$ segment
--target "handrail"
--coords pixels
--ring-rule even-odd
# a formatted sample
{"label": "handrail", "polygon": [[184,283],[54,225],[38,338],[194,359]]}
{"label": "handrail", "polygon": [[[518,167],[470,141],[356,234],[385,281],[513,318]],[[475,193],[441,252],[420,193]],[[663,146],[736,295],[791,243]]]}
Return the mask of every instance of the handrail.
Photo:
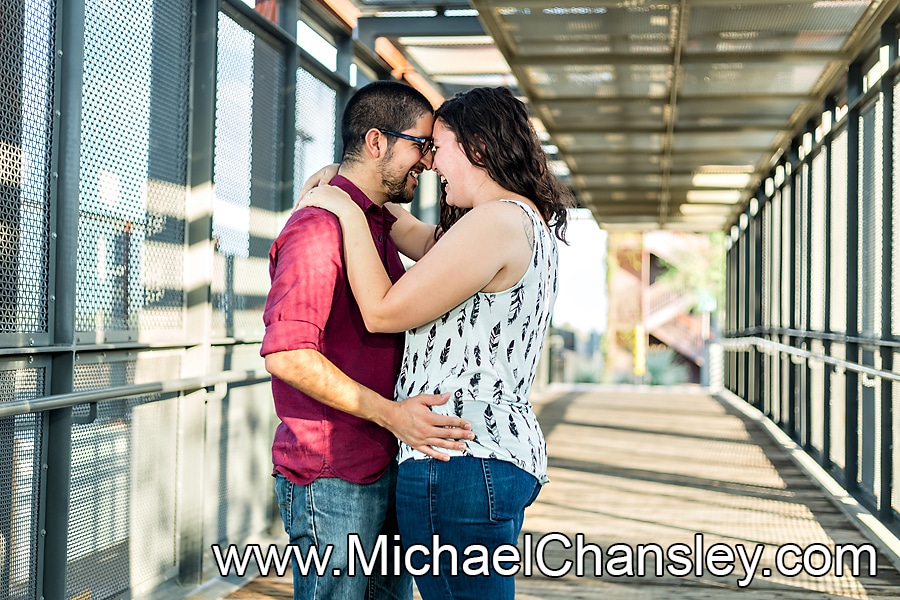
{"label": "handrail", "polygon": [[224,371],[216,374],[166,381],[113,387],[96,390],[82,391],[46,396],[32,400],[22,400],[0,403],[0,418],[70,407],[82,404],[122,399],[147,394],[181,392],[191,390],[197,390],[222,383],[257,382],[261,383],[270,377],[266,370],[253,369],[242,371],[236,370]]}
{"label": "handrail", "polygon": [[748,346],[762,347],[775,350],[789,354],[813,359],[852,371],[900,383],[900,373],[895,373],[861,365],[841,359],[814,353],[783,344],[755,337],[745,337],[743,338],[724,338],[719,342],[722,346],[733,349],[744,348]]}
{"label": "handrail", "polygon": [[732,331],[736,337],[751,337],[755,335],[784,335],[799,338],[838,342],[846,344],[853,343],[865,346],[892,348],[900,348],[900,340],[894,340],[879,338],[852,336],[839,332],[828,332],[801,330],[785,328],[755,326]]}

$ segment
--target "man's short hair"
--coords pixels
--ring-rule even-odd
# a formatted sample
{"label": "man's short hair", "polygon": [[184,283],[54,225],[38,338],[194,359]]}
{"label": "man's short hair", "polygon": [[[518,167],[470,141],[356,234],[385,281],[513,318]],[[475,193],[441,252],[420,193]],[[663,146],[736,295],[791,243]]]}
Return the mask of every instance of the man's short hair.
{"label": "man's short hair", "polygon": [[[427,98],[417,90],[404,83],[389,80],[369,83],[358,90],[349,100],[344,110],[341,122],[341,130],[343,149],[342,161],[352,161],[358,157],[364,144],[363,137],[372,128],[401,132],[412,127],[425,114],[433,114],[433,109]],[[393,143],[393,137],[388,143]]]}

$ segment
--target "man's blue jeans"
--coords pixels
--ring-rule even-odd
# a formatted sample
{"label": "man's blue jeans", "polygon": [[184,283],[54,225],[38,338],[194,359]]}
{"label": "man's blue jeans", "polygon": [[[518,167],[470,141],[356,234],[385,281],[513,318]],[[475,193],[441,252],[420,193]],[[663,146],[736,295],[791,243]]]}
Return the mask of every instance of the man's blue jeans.
{"label": "man's blue jeans", "polygon": [[[293,561],[294,600],[412,600],[412,579],[403,566],[393,564],[395,537],[398,533],[396,522],[395,503],[396,463],[392,462],[385,474],[377,481],[371,484],[361,485],[334,478],[320,478],[307,485],[296,485],[280,475],[276,476],[275,490],[282,519],[291,544],[299,546],[302,557],[307,557],[311,546],[315,545],[319,556],[324,557],[326,544],[334,545],[325,574],[318,576],[312,562],[306,574],[301,574],[297,561]],[[360,561],[356,560],[356,575],[347,576],[350,550],[348,539],[351,533],[359,536],[359,545],[365,552],[364,560],[370,561],[379,536],[387,540],[382,552],[386,555],[387,576],[381,574],[381,558],[376,559],[372,578],[362,574]],[[334,576],[334,569],[340,569],[340,576]],[[392,575],[396,569],[401,575]]]}
{"label": "man's blue jeans", "polygon": [[[457,549],[457,576],[451,575],[452,557],[448,552],[440,552],[439,575],[435,576],[431,570],[415,579],[423,600],[512,600],[515,595],[514,577],[507,575],[499,575],[490,565],[490,575],[465,575],[461,568],[465,559],[478,554],[465,554],[465,547],[475,544],[483,545],[491,553],[499,546],[506,544],[516,545],[524,518],[524,511],[538,495],[541,486],[534,476],[506,461],[460,456],[446,462],[431,459],[407,460],[400,464],[397,488],[397,511],[403,545],[407,549],[416,544],[421,544],[430,549],[434,546],[432,535],[437,534],[441,545],[451,545]],[[415,551],[411,556],[411,565],[415,571],[432,564],[432,556]]]}

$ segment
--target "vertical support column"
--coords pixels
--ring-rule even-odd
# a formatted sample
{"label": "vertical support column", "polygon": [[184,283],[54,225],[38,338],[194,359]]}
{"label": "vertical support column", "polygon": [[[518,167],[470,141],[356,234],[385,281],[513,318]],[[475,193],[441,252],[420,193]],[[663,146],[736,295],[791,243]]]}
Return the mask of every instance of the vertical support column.
{"label": "vertical support column", "polygon": [[337,50],[337,65],[336,74],[348,84],[338,90],[336,96],[335,125],[335,161],[339,163],[343,153],[343,143],[341,137],[341,119],[346,105],[355,90],[350,85],[350,72],[354,54],[352,37],[348,35],[342,35],[337,37],[335,46]]}
{"label": "vertical support column", "polygon": [[[52,212],[51,231],[51,256],[54,263],[51,269],[56,300],[50,304],[53,314],[53,343],[60,347],[73,347],[75,335],[75,324],[81,130],[85,6],[83,0],[72,0],[59,3],[57,18],[57,59],[56,96],[59,113],[58,128],[58,182],[55,208]],[[72,441],[72,408],[49,411],[46,416],[46,451],[44,496],[43,551],[40,555],[43,569],[43,597],[47,600],[63,600],[66,596],[66,575]],[[62,352],[53,358],[50,371],[50,393],[54,395],[73,391],[74,350]]]}
{"label": "vertical support column", "polygon": [[[282,164],[282,179],[283,183],[281,207],[281,211],[289,211],[293,206],[295,200],[293,196],[294,190],[294,171],[296,132],[296,79],[299,62],[298,55],[298,49],[296,45],[287,45],[284,54],[284,77],[282,105],[283,109],[283,148],[281,160]],[[279,13],[278,22],[282,29],[288,32],[292,37],[296,35],[297,23],[299,17],[297,0],[281,0],[279,4]]]}
{"label": "vertical support column", "polygon": [[[894,76],[883,76],[880,83],[883,97],[882,164],[883,181],[882,194],[883,250],[882,273],[881,318],[882,340],[893,340],[892,323],[893,255],[893,211],[894,207],[893,188],[894,175],[893,170],[894,145],[893,141],[894,119]],[[891,507],[893,480],[893,385],[891,381],[881,378],[880,449],[880,490],[876,490],[879,496],[878,509],[879,517],[884,523],[893,520],[893,512]],[[897,22],[889,21],[881,27],[881,47],[887,49],[887,61],[889,66],[897,60]],[[893,347],[882,345],[881,350],[881,370],[893,371]]]}
{"label": "vertical support column", "polygon": [[[858,259],[859,245],[859,164],[860,160],[859,129],[860,112],[858,107],[853,107],[847,117],[848,150],[847,181],[847,310],[846,317],[848,341],[846,359],[851,362],[859,362],[858,323],[858,301],[859,277]],[[845,468],[844,487],[852,493],[858,489],[858,444],[859,377],[856,371],[847,370],[845,378],[846,383],[845,436]],[[852,106],[854,102],[862,93],[862,63],[854,62],[849,66],[847,98],[848,104]]]}
{"label": "vertical support column", "polygon": [[[195,0],[194,29],[192,39],[193,66],[191,84],[190,143],[188,223],[188,260],[186,265],[189,338],[203,342],[191,351],[196,353],[188,358],[202,374],[209,371],[210,351],[212,262],[214,249],[211,238],[214,189],[213,183],[216,95],[218,0]],[[203,506],[205,410],[202,391],[179,399],[179,457],[178,521],[179,583],[186,585],[195,585],[201,582],[203,543]]]}

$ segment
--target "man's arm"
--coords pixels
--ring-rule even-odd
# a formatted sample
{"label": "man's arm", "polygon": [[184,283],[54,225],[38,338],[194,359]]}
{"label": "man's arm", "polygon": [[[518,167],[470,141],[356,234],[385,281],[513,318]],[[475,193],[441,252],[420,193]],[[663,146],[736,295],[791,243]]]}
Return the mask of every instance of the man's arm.
{"label": "man's arm", "polygon": [[432,446],[463,451],[466,445],[456,440],[475,438],[468,423],[462,419],[434,414],[428,407],[445,403],[450,395],[420,395],[396,402],[388,399],[348,377],[321,353],[312,349],[302,349],[271,353],[265,356],[265,365],[268,372],[314,399],[339,410],[373,422],[392,432],[398,439],[411,447],[439,460],[449,460],[449,455],[435,450]]}

